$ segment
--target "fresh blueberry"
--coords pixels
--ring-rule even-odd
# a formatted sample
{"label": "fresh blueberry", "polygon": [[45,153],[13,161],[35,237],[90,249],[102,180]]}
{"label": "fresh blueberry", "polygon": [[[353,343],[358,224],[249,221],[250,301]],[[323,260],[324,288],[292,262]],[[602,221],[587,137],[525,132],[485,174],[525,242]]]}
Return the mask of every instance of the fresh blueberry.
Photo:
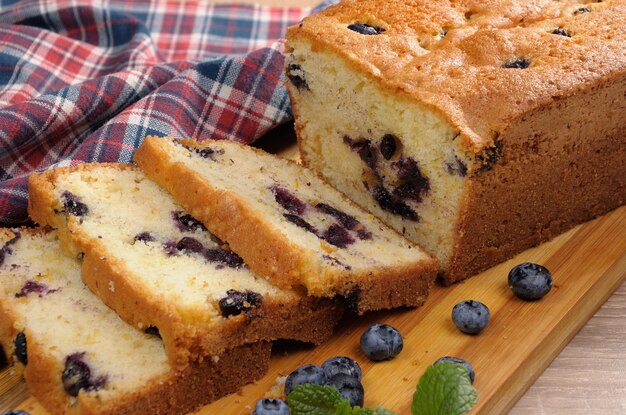
{"label": "fresh blueberry", "polygon": [[364,332],[360,339],[360,346],[362,350],[371,360],[378,361],[391,359],[400,353],[403,347],[403,341],[400,332],[396,329],[386,324],[382,324],[378,323],[371,326]]}
{"label": "fresh blueberry", "polygon": [[530,60],[522,58],[512,58],[505,62],[502,66],[504,68],[525,69],[529,67],[530,65]]}
{"label": "fresh blueberry", "polygon": [[21,363],[26,366],[28,362],[27,349],[27,340],[24,331],[17,333],[17,334],[14,340],[15,354],[17,360]]}
{"label": "fresh blueberry", "polygon": [[88,365],[83,359],[84,353],[75,353],[66,357],[65,368],[61,376],[63,385],[66,392],[71,396],[76,397],[81,389],[89,391],[93,390],[97,390],[103,387],[106,382],[106,377],[92,378],[90,369]]}
{"label": "fresh blueberry", "polygon": [[508,282],[515,295],[521,299],[530,301],[540,299],[550,291],[552,287],[552,275],[548,269],[540,265],[533,263],[522,263],[511,270],[508,276]]}
{"label": "fresh blueberry", "polygon": [[362,371],[358,363],[354,360],[348,357],[342,356],[336,356],[327,360],[322,364],[325,374],[328,379],[338,374],[343,374],[351,376],[355,378],[360,381],[362,377]]}
{"label": "fresh blueberry", "polygon": [[349,400],[351,406],[363,406],[364,396],[364,389],[360,381],[354,377],[343,373],[340,373],[333,376],[327,380],[326,385],[336,388],[338,391],[344,398]]}
{"label": "fresh blueberry", "polygon": [[487,325],[490,318],[490,313],[488,308],[483,303],[472,300],[466,300],[455,305],[452,310],[452,319],[455,325],[463,332],[469,334],[479,334]]}
{"label": "fresh blueberry", "polygon": [[64,191],[61,195],[63,201],[63,205],[66,212],[72,215],[77,216],[82,216],[86,215],[89,211],[87,205],[80,201],[80,198],[68,191]]}
{"label": "fresh blueberry", "polygon": [[230,288],[227,292],[227,296],[223,298],[219,301],[219,306],[223,317],[235,316],[249,311],[258,306],[262,303],[262,294],[247,290],[242,292]]}
{"label": "fresh blueberry", "polygon": [[290,415],[290,410],[288,406],[284,401],[277,399],[271,399],[265,398],[258,401],[251,415]]}
{"label": "fresh blueberry", "polygon": [[30,413],[22,410],[21,410],[16,409],[5,412],[4,412],[0,415],[30,415]]}
{"label": "fresh blueberry", "polygon": [[475,379],[475,372],[471,364],[465,360],[463,359],[458,358],[456,357],[447,356],[440,358],[436,361],[433,364],[433,366],[445,361],[450,362],[464,366],[468,371],[471,383],[473,383]]}
{"label": "fresh blueberry", "polygon": [[379,27],[374,26],[367,24],[351,24],[347,26],[347,28],[360,34],[367,35],[378,35],[384,32],[385,30]]}
{"label": "fresh blueberry", "polygon": [[323,368],[319,366],[311,364],[308,364],[300,367],[291,373],[287,378],[285,382],[285,394],[289,395],[297,385],[306,384],[313,384],[324,385],[328,382]]}

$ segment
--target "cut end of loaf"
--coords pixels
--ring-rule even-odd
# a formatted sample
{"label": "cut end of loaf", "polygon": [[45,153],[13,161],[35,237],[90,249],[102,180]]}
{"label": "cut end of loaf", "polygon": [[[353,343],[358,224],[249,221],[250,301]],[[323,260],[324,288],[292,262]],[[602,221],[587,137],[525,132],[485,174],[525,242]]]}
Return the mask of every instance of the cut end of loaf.
{"label": "cut end of loaf", "polygon": [[327,51],[313,51],[312,45],[301,39],[289,42],[293,50],[289,65],[297,65],[299,75],[306,78],[308,87],[303,89],[292,83],[289,87],[296,113],[296,126],[303,163],[322,174],[328,181],[361,206],[367,209],[408,239],[419,244],[437,256],[444,269],[452,255],[459,207],[472,165],[471,159],[457,147],[458,132],[429,107],[395,97],[379,88],[363,74],[357,72],[336,55]]}

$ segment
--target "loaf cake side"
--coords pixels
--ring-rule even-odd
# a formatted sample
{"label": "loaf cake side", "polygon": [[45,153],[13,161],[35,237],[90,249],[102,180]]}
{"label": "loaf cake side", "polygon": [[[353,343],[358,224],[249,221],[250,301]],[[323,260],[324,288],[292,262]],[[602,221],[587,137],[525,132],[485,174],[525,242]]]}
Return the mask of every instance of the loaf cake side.
{"label": "loaf cake side", "polygon": [[24,375],[30,391],[51,414],[159,414],[186,413],[238,389],[243,385],[259,378],[267,371],[271,346],[268,342],[247,345],[231,350],[214,360],[195,362],[183,371],[175,371],[169,365],[162,341],[157,336],[140,332],[125,323],[87,288],[81,280],[79,261],[62,255],[55,233],[38,229],[3,230],[0,234],[2,257],[0,268],[0,340],[11,361]]}
{"label": "loaf cake side", "polygon": [[252,269],[283,286],[304,286],[310,295],[328,297],[340,296],[347,300],[350,307],[361,313],[370,310],[422,304],[435,277],[437,266],[436,261],[346,199],[343,195],[325,183],[314,173],[292,162],[237,143],[215,141],[196,143],[189,141],[177,142],[167,138],[147,137],[135,156],[135,160],[148,176],[169,190],[179,202],[219,237],[229,243],[233,250],[243,257]]}
{"label": "loaf cake side", "polygon": [[305,20],[288,31],[287,83],[296,117],[296,127],[303,163],[319,172],[339,189],[411,240],[438,256],[446,284],[463,279],[552,237],[574,225],[622,205],[626,198],[626,110],[623,98],[626,73],[625,38],[617,22],[626,22],[624,2],[610,1],[583,6],[571,3],[504,1],[481,2],[397,1],[347,1]]}
{"label": "loaf cake side", "polygon": [[29,182],[30,197],[29,212],[37,223],[58,227],[68,252],[82,252],[84,281],[101,299],[124,319],[139,330],[158,331],[163,339],[171,364],[182,369],[191,361],[208,358],[240,344],[283,338],[311,342],[318,344],[330,336],[335,325],[342,315],[342,307],[329,300],[309,297],[295,290],[286,290],[275,287],[248,269],[241,259],[210,233],[165,192],[133,166],[116,164],[86,164],[71,168],[61,168],[31,175]]}

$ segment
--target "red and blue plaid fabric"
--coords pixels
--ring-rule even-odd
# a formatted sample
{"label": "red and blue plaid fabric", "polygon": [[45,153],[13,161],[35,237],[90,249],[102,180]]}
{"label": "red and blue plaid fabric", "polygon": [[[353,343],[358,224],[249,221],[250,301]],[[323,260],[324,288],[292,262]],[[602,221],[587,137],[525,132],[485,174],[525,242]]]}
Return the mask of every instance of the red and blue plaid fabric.
{"label": "red and blue plaid fabric", "polygon": [[251,143],[270,129],[291,119],[289,100],[283,84],[283,43],[280,39],[287,27],[296,23],[312,11],[302,7],[269,7],[235,4],[210,5],[205,1],[137,0],[12,1],[0,0],[0,224],[7,227],[27,221],[27,176],[32,171],[93,161],[130,162],[134,151],[146,135],[168,135],[179,137],[227,139]]}

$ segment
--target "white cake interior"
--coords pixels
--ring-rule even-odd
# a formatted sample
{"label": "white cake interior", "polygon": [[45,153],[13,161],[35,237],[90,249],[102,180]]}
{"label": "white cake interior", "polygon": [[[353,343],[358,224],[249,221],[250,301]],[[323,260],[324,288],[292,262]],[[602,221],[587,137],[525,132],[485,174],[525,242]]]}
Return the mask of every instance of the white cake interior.
{"label": "white cake interior", "polygon": [[88,365],[93,379],[103,377],[105,381],[101,388],[92,392],[103,400],[135,391],[138,387],[143,388],[149,382],[155,382],[168,373],[170,369],[162,341],[156,336],[140,332],[120,319],[117,314],[107,307],[81,282],[80,261],[66,257],[61,252],[54,232],[37,234],[23,233],[16,243],[11,244],[0,268],[0,291],[4,297],[2,301],[15,317],[14,326],[19,332],[27,328],[27,350],[37,348],[58,362],[58,381],[62,389],[61,376],[67,357],[74,354],[83,354],[81,360]]}
{"label": "white cake interior", "polygon": [[[252,151],[230,143],[215,142],[208,147],[216,152],[208,159],[172,141],[162,140],[174,163],[183,163],[199,175],[218,191],[234,193],[243,200],[246,206],[285,235],[288,240],[310,253],[311,269],[320,271],[306,274],[304,284],[312,294],[329,287],[338,282],[330,279],[337,277],[338,273],[325,273],[323,269],[334,266],[347,269],[355,275],[375,275],[380,270],[411,265],[428,258],[427,254],[409,243],[394,231],[385,226],[372,215],[359,208],[318,177],[316,173],[286,160],[261,152]],[[344,227],[338,217],[319,208],[318,204],[324,204],[349,216],[358,222],[354,227]],[[281,196],[276,193],[281,193],[285,199],[293,198],[302,206],[290,209],[285,207],[289,202],[279,202]],[[349,242],[335,241],[328,234],[330,228],[336,229]],[[307,230],[300,221],[304,221],[311,227]]]}
{"label": "white cake interior", "polygon": [[[289,86],[297,108],[297,123],[303,162],[320,173],[342,192],[414,242],[419,244],[438,257],[442,268],[448,263],[453,247],[453,238],[470,160],[457,147],[455,139],[458,133],[433,110],[378,88],[374,82],[347,65],[345,61],[330,51],[322,50],[311,51],[310,43],[300,40],[291,40],[289,46],[294,50],[288,60],[288,73],[307,82],[305,87]],[[409,157],[418,165],[420,175],[427,180],[427,188],[418,192],[418,197],[396,198],[416,214],[417,219],[411,214],[399,214],[389,207],[383,208],[373,196],[372,187],[381,185],[393,196],[395,189],[412,180],[406,177],[399,177],[399,166],[406,164]],[[386,135],[394,136],[396,150],[388,159],[381,153],[381,143]],[[369,166],[358,152],[367,144],[376,161]]]}
{"label": "white cake interior", "polygon": [[[227,296],[227,290],[244,291],[248,290],[262,295],[286,299],[292,298],[294,294],[274,287],[264,279],[251,272],[245,265],[233,266],[217,261],[209,261],[202,254],[179,249],[175,246],[184,238],[192,238],[201,243],[205,249],[221,250],[221,245],[209,232],[195,224],[188,229],[181,229],[180,224],[174,219],[174,215],[186,215],[182,208],[174,202],[171,196],[137,170],[111,167],[100,167],[96,169],[79,170],[57,175],[55,193],[60,202],[64,200],[63,192],[69,192],[88,208],[89,212],[80,218],[80,231],[89,239],[100,244],[130,271],[124,276],[132,285],[141,286],[146,295],[166,304],[175,304],[181,317],[188,323],[203,324],[213,321],[217,323],[223,319],[218,302]],[[147,232],[153,240],[137,239],[139,235]],[[116,288],[111,280],[107,285],[112,292]]]}

